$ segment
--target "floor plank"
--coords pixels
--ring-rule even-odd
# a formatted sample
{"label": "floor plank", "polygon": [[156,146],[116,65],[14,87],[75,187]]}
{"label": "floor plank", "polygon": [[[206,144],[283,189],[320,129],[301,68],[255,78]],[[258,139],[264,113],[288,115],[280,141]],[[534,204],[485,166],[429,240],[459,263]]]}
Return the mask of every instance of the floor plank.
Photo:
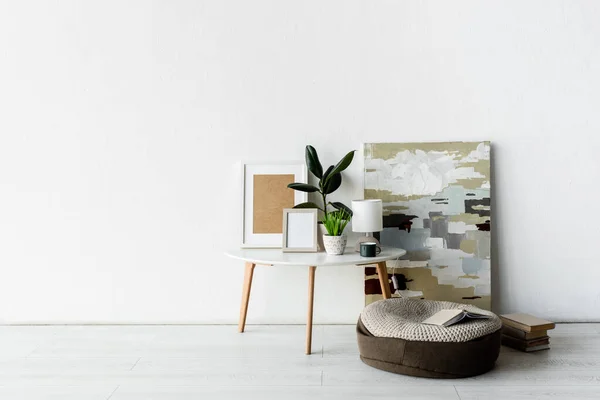
{"label": "floor plank", "polygon": [[332,358],[355,358],[358,352],[356,328],[354,326],[342,325],[334,325],[330,326],[324,326],[323,337],[323,357]]}
{"label": "floor plank", "polygon": [[[50,340],[36,347],[28,356],[41,358],[76,357],[96,358],[103,357],[188,357],[234,358],[299,357],[304,358],[305,328],[300,325],[295,326],[251,326],[245,334],[239,334],[234,326],[177,326],[135,327],[120,326],[110,327],[82,327],[78,330],[72,329],[60,333]],[[313,356],[320,357],[322,353],[322,327],[316,326],[313,332]],[[118,334],[122,331],[123,335]]]}
{"label": "floor plank", "polygon": [[496,369],[480,376],[456,380],[420,378],[393,374],[382,371],[368,369],[351,371],[341,368],[323,371],[323,386],[360,386],[372,384],[390,386],[425,385],[480,385],[484,386],[493,385],[594,385],[600,386],[600,370],[579,370],[575,371],[553,370],[506,370]]}
{"label": "floor plank", "polygon": [[118,387],[86,385],[88,386],[55,386],[51,387],[41,386],[11,387],[0,387],[0,398],[8,400],[107,400]]}
{"label": "floor plank", "polygon": [[206,371],[140,372],[136,371],[118,372],[56,372],[52,371],[38,372],[32,372],[4,373],[0,374],[0,387],[56,386],[92,386],[100,383],[111,386],[116,386],[127,383],[143,386],[223,386],[227,387],[238,386],[321,386],[322,374],[319,370],[307,371],[253,371],[248,369],[243,371],[230,371],[220,370]]}
{"label": "floor plank", "polygon": [[458,380],[438,380],[401,376],[374,369],[362,363],[358,356],[355,325],[315,326],[313,337],[313,355],[304,355],[305,326],[249,325],[245,334],[238,334],[235,326],[0,326],[0,399],[108,399],[112,400],[218,398],[295,399],[316,398],[353,400],[378,397],[385,399],[448,399],[455,400],[486,399],[600,399],[600,324],[558,324],[556,329],[550,332],[551,350],[528,354],[503,346],[495,370],[481,376]]}
{"label": "floor plank", "polygon": [[122,357],[118,358],[18,358],[6,360],[0,360],[0,381],[3,374],[42,374],[48,372],[52,372],[58,374],[87,372],[85,373],[107,373],[117,371],[130,371],[140,359],[139,357]]}
{"label": "floor plank", "polygon": [[600,370],[600,357],[578,357],[572,356],[566,357],[557,356],[553,351],[544,351],[533,354],[520,352],[511,354],[502,354],[496,363],[496,369],[501,370],[511,370],[528,371],[535,370],[539,371],[554,370],[568,371],[587,370],[591,369]]}
{"label": "floor plank", "polygon": [[545,399],[550,400],[596,400],[600,399],[600,387],[586,386],[501,386],[475,387],[470,387],[457,385],[456,388],[461,400],[541,400]]}
{"label": "floor plank", "polygon": [[294,371],[315,370],[321,371],[328,368],[345,368],[349,370],[356,369],[361,369],[365,367],[361,360],[357,357],[337,358],[308,357],[267,357],[253,358],[249,357],[241,358],[176,358],[142,357],[133,369],[136,371],[200,371],[223,370],[236,371],[250,370],[254,371],[261,370],[290,370]]}
{"label": "floor plank", "polygon": [[181,400],[214,399],[225,400],[252,399],[269,400],[274,399],[297,400],[315,399],[324,400],[372,399],[391,400],[460,400],[453,387],[432,387],[428,386],[408,387],[401,390],[390,390],[390,388],[381,388],[370,386],[359,388],[321,387],[260,387],[226,388],[159,387],[138,387],[123,385],[114,394],[110,400],[170,400],[174,399]]}

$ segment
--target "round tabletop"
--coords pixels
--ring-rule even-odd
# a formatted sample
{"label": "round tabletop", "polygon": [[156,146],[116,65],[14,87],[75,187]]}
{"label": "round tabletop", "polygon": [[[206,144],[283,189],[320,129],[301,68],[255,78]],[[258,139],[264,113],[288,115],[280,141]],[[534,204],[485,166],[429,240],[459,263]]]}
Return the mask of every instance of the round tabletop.
{"label": "round tabletop", "polygon": [[343,255],[329,255],[325,252],[307,253],[285,253],[280,249],[243,249],[228,251],[225,254],[230,257],[252,263],[257,264],[299,266],[316,266],[320,267],[325,266],[356,265],[367,265],[385,261],[397,259],[406,254],[405,250],[397,248],[383,247],[381,253],[375,257],[363,257],[352,248],[348,247]]}

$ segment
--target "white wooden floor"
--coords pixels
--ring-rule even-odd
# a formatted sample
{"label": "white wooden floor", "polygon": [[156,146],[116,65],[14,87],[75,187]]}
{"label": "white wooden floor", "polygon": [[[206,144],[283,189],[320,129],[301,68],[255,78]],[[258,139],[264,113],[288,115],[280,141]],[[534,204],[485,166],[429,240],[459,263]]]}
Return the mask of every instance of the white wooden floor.
{"label": "white wooden floor", "polygon": [[0,326],[0,399],[123,400],[158,399],[285,399],[450,399],[454,400],[495,399],[600,399],[600,324],[561,324],[552,332],[551,351],[527,354],[504,348],[494,371],[479,377],[459,380],[434,380],[396,375],[370,368],[359,361],[354,326],[315,326],[312,356],[304,356],[304,326],[264,326],[248,325],[246,334],[238,334],[234,326]]}

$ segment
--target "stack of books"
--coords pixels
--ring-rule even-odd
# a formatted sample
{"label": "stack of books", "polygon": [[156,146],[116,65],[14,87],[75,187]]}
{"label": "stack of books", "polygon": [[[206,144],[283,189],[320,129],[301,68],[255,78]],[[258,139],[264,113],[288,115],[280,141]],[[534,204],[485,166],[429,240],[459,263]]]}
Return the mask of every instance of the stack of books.
{"label": "stack of books", "polygon": [[548,330],[554,329],[555,325],[553,322],[541,319],[527,314],[518,313],[516,314],[508,314],[499,316],[503,322],[502,335],[502,344],[525,352],[531,352],[549,349],[549,341]]}

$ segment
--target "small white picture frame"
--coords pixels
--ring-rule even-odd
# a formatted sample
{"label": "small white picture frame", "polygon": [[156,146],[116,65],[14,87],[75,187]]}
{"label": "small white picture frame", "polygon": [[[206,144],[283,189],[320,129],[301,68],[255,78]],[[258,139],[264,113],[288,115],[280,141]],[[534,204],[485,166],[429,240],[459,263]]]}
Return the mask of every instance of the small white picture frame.
{"label": "small white picture frame", "polygon": [[283,235],[282,252],[317,252],[318,248],[317,239],[318,209],[283,209]]}
{"label": "small white picture frame", "polygon": [[[307,167],[301,160],[277,163],[241,162],[242,197],[241,201],[242,209],[242,229],[241,248],[281,248],[282,238],[282,225],[279,225],[278,231],[258,226],[255,212],[257,203],[255,203],[255,199],[269,199],[274,197],[273,187],[265,193],[264,189],[256,188],[255,185],[257,176],[264,178],[281,176],[285,175],[290,177],[289,182],[307,183]],[[280,195],[282,190],[293,198],[287,206],[288,208],[307,201],[307,193],[290,189],[285,186],[279,186],[277,190]],[[270,210],[271,216],[280,218],[282,210],[286,207]],[[263,221],[271,221],[266,219],[259,217]]]}

